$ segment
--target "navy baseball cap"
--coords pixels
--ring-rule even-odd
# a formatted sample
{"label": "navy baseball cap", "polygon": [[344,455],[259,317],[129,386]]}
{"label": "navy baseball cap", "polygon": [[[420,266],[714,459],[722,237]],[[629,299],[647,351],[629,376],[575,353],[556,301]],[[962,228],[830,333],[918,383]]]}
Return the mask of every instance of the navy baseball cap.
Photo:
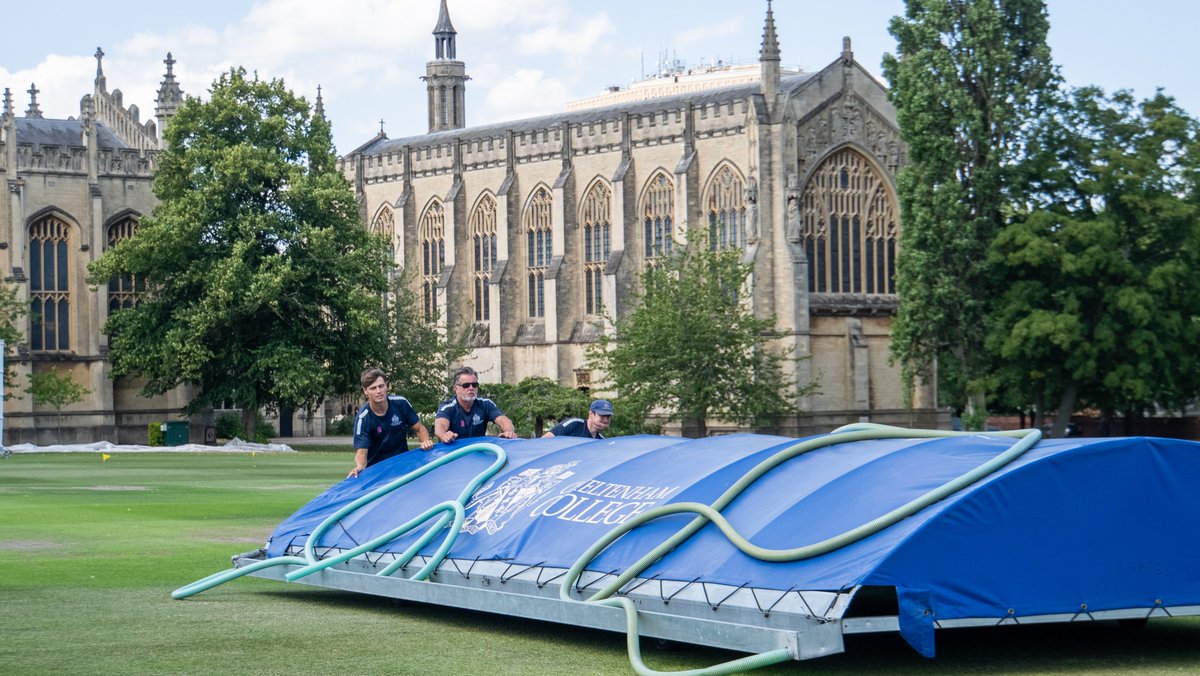
{"label": "navy baseball cap", "polygon": [[605,415],[609,416],[613,415],[613,409],[612,405],[608,400],[594,400],[590,406],[590,411],[601,415]]}

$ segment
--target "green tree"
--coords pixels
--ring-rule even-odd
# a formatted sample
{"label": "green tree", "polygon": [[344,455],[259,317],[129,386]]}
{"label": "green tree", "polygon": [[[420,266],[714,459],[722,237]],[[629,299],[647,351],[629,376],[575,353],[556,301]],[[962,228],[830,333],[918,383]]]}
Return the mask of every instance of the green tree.
{"label": "green tree", "polygon": [[9,398],[8,391],[9,387],[14,384],[15,374],[11,367],[12,357],[20,343],[25,339],[17,324],[28,312],[28,305],[18,298],[18,290],[16,286],[0,283],[0,340],[4,340],[4,377],[5,387],[0,396],[5,400]]}
{"label": "green tree", "polygon": [[391,286],[391,293],[383,307],[387,340],[372,358],[371,363],[379,365],[389,376],[389,391],[406,397],[419,413],[435,412],[438,404],[446,398],[450,368],[469,352],[469,334],[448,332],[424,317],[422,304],[410,283],[409,276],[401,272]]}
{"label": "green tree", "polygon": [[279,406],[310,410],[326,395],[356,391],[361,367],[384,341],[378,296],[385,290],[386,253],[382,242],[367,233],[359,221],[353,191],[338,170],[328,122],[278,80],[262,81],[239,68],[219,76],[207,102],[189,97],[165,129],[166,148],[160,156],[154,187],[159,203],[134,236],[110,249],[90,268],[91,283],[103,284],[115,276],[131,274],[146,283],[137,306],[115,312],[104,329],[111,337],[112,374],[146,377],[145,394],[161,394],[180,384],[194,385],[198,392],[186,407],[188,413],[213,402],[232,401],[242,409],[247,433],[253,435],[258,408]]}
{"label": "green tree", "polygon": [[487,396],[497,402],[504,414],[512,420],[519,434],[523,431],[539,438],[549,427],[548,422],[561,420],[572,417],[586,417],[590,400],[589,394],[581,390],[560,385],[551,379],[543,377],[527,377],[515,385],[491,384],[486,386]]}
{"label": "green tree", "polygon": [[937,378],[940,392],[946,403],[983,409],[978,395],[986,369],[984,321],[994,289],[986,264],[987,250],[1005,223],[1004,206],[1010,182],[1009,170],[1023,151],[1022,127],[1035,117],[1045,96],[1052,91],[1057,80],[1046,41],[1048,18],[1042,0],[907,0],[905,16],[893,18],[889,29],[897,41],[897,55],[884,55],[883,66],[910,161],[897,178],[903,225],[897,266],[898,314],[893,326],[892,357],[900,363],[909,392],[914,377]]}
{"label": "green tree", "polygon": [[1079,403],[1096,406],[1111,416],[1114,410],[1136,413],[1155,404],[1178,408],[1196,397],[1200,384],[1200,126],[1162,93],[1139,103],[1126,91],[1107,97],[1097,88],[1082,88],[1065,95],[1034,127],[1029,152],[1027,189],[1015,207],[1014,223],[996,238],[989,261],[1004,283],[989,325],[988,349],[995,362],[999,388],[1012,400],[1058,408],[1053,435],[1060,436]]}
{"label": "green tree", "polygon": [[641,279],[643,291],[634,296],[635,309],[615,322],[615,336],[604,335],[588,352],[589,364],[607,374],[612,389],[619,394],[621,405],[619,416],[644,420],[654,412],[665,413],[668,420],[693,425],[697,436],[706,436],[706,420],[716,418],[742,424],[766,425],[795,411],[795,395],[816,389],[812,383],[798,387],[784,376],[783,364],[789,356],[766,346],[775,325],[774,317],[756,318],[739,296],[747,286],[752,266],[742,262],[740,251],[712,251],[703,238],[697,238],[658,265],[646,268]]}
{"label": "green tree", "polygon": [[61,411],[63,407],[82,401],[92,390],[75,382],[70,373],[60,374],[55,365],[51,370],[31,373],[26,390],[32,397],[35,403],[47,404],[53,407],[56,412],[58,434],[61,438]]}

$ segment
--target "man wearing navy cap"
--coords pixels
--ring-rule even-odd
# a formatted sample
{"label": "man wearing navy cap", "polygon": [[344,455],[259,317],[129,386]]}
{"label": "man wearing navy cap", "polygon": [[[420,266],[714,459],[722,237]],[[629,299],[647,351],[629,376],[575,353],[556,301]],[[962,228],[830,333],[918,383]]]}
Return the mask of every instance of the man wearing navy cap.
{"label": "man wearing navy cap", "polygon": [[572,418],[561,422],[543,435],[543,437],[570,436],[599,439],[604,439],[602,432],[610,426],[613,408],[610,402],[606,400],[596,400],[591,403],[587,420]]}

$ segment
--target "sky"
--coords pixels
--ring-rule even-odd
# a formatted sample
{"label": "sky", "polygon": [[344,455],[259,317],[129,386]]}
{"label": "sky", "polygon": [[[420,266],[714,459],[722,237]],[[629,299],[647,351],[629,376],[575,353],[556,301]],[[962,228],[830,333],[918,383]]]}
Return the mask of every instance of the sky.
{"label": "sky", "polygon": [[[205,97],[217,75],[239,65],[266,78],[282,78],[289,88],[314,102],[319,84],[339,155],[348,153],[383,129],[391,139],[426,133],[425,63],[432,59],[439,0],[208,0],[198,3],[58,0],[13,3],[3,11],[9,29],[0,43],[0,88],[10,88],[18,116],[28,108],[30,83],[37,84],[39,107],[47,118],[78,117],[80,97],[92,91],[96,47],[102,47],[108,88],[122,90],[124,105],[137,104],[143,121],[152,118],[167,51],[173,53],[175,74],[186,95]],[[468,71],[466,113],[468,126],[561,112],[568,101],[599,94],[612,85],[624,86],[654,72],[663,56],[692,65],[755,62],[760,48],[766,0],[447,0],[456,35],[457,55]],[[1129,89],[1144,99],[1161,87],[1193,116],[1200,116],[1200,89],[1194,28],[1200,24],[1200,3],[1171,0],[1143,0],[1135,4],[1113,0],[1048,0],[1050,48],[1069,86],[1098,85],[1106,90]],[[817,71],[839,57],[843,36],[850,36],[856,60],[882,80],[881,56],[896,49],[887,27],[890,18],[903,12],[904,0],[776,1],[773,6],[784,66]]]}

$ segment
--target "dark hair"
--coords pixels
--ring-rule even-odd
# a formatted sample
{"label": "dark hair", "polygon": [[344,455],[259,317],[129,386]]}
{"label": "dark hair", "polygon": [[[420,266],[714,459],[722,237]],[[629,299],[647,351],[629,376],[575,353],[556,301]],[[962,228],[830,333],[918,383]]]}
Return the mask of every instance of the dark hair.
{"label": "dark hair", "polygon": [[360,378],[361,385],[364,390],[380,378],[383,378],[386,384],[388,379],[384,371],[377,367],[370,367],[363,371]]}
{"label": "dark hair", "polygon": [[460,376],[467,375],[478,377],[476,370],[468,366],[464,366],[457,369],[454,373],[452,380],[452,385],[458,385]]}

